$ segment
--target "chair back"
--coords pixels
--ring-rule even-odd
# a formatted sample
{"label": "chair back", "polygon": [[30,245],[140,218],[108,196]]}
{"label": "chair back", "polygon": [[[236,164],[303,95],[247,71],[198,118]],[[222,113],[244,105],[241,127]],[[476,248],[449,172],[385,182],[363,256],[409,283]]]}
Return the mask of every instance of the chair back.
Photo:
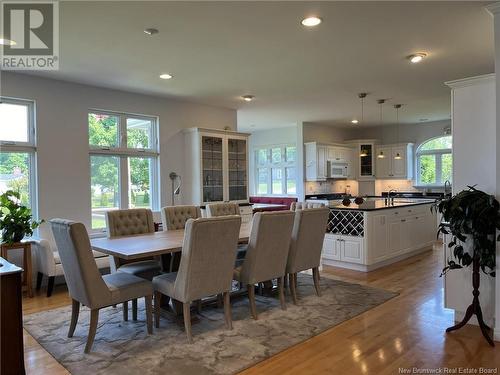
{"label": "chair back", "polygon": [[136,209],[127,209],[107,211],[106,215],[107,233],[109,238],[123,236],[143,234],[150,233],[154,233],[154,223],[152,211],[150,209],[138,208]]}
{"label": "chair back", "polygon": [[290,249],[286,269],[288,273],[294,273],[320,266],[322,248],[328,220],[329,209],[324,207],[322,208],[315,208],[295,211],[295,218],[291,238]]}
{"label": "chair back", "polygon": [[183,205],[177,206],[171,206],[163,207],[161,213],[162,217],[163,229],[166,230],[175,230],[184,229],[187,220],[193,218],[191,219],[196,219],[201,217],[201,212],[199,207],[195,206]]}
{"label": "chair back", "polygon": [[216,217],[232,215],[240,215],[239,206],[234,203],[212,203],[206,205],[206,216],[210,218],[211,217]]}
{"label": "chair back", "polygon": [[67,285],[72,298],[90,308],[101,306],[108,300],[110,300],[110,292],[99,271],[94,259],[87,231],[84,224],[62,219],[50,219],[51,227],[58,250]]}
{"label": "chair back", "polygon": [[258,212],[253,216],[252,228],[245,258],[241,271],[241,281],[251,284],[284,276],[287,260],[294,219],[294,213],[290,211],[276,211],[274,212]]}
{"label": "chair back", "polygon": [[176,295],[182,296],[185,301],[191,301],[230,290],[235,260],[236,260],[237,246],[241,222],[241,217],[233,215],[217,218],[211,218],[189,219],[186,224],[184,239],[179,269],[174,286]]}
{"label": "chair back", "polygon": [[306,202],[292,202],[291,207],[290,205],[290,210],[293,211],[301,210],[306,209],[317,208],[326,207],[324,203]]}

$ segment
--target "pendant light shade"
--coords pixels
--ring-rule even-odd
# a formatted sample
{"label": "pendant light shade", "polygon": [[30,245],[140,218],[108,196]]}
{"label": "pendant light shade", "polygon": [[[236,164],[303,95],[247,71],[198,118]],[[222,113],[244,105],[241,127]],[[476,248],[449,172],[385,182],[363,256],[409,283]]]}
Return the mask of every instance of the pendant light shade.
{"label": "pendant light shade", "polygon": [[[383,119],[382,112],[382,107],[385,102],[385,99],[380,99],[376,101],[379,105],[380,111],[380,125],[382,125],[382,117]],[[381,159],[385,158],[385,155],[383,151],[381,149],[377,155],[377,158]]]}
{"label": "pendant light shade", "polygon": [[[399,109],[403,106],[400,104],[395,104],[394,107],[396,109],[397,127],[397,140],[399,144]],[[402,158],[399,152],[398,151],[394,157],[395,160],[399,160],[402,159]]]}
{"label": "pendant light shade", "polygon": [[[367,94],[368,93],[359,93],[358,96],[360,100],[361,104],[361,121],[363,124],[364,118],[364,98],[366,98]],[[368,152],[367,150],[362,148],[359,155],[360,157],[364,157],[368,156]]]}

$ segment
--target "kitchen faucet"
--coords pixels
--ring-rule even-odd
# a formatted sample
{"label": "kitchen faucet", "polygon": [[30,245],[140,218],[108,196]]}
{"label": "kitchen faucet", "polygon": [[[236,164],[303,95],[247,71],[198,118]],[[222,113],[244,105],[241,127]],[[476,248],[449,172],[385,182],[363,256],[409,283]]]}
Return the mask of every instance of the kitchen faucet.
{"label": "kitchen faucet", "polygon": [[394,203],[394,196],[391,197],[391,193],[397,193],[397,189],[390,189],[388,193],[389,203],[393,205]]}
{"label": "kitchen faucet", "polygon": [[[452,192],[451,183],[449,180],[446,180],[444,184],[444,193],[445,197],[449,195],[447,194],[451,195]],[[449,189],[449,194],[448,192]]]}

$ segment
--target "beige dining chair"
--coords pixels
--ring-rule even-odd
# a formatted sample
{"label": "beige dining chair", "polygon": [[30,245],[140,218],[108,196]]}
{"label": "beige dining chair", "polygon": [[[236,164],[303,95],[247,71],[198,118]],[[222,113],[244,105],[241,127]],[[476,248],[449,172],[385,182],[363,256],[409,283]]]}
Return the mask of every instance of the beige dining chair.
{"label": "beige dining chair", "polygon": [[151,282],[127,273],[118,272],[101,276],[93,256],[88,234],[83,224],[61,219],[52,219],[50,222],[59,254],[70,296],[72,300],[72,314],[68,337],[72,337],[74,333],[78,319],[81,304],[91,309],[89,331],[84,353],[89,353],[92,347],[97,328],[99,311],[102,308],[122,303],[132,299],[145,298],[147,329],[148,333],[152,334],[152,299],[153,291]]}
{"label": "beige dining chair", "polygon": [[240,215],[240,212],[238,204],[232,203],[211,203],[206,205],[206,217],[217,217],[231,215]]}
{"label": "beige dining chair", "polygon": [[162,294],[166,295],[175,300],[182,302],[185,328],[189,342],[192,342],[190,308],[191,302],[209,296],[223,293],[225,321],[228,329],[232,329],[231,309],[229,293],[231,289],[233,268],[236,256],[236,249],[238,241],[241,222],[241,217],[235,215],[216,218],[209,218],[189,219],[186,224],[179,271],[163,274],[153,279],[153,286],[155,293],[155,325],[159,328],[160,307]]}
{"label": "beige dining chair", "polygon": [[289,284],[294,304],[297,304],[297,273],[305,270],[312,269],[313,275],[313,281],[317,295],[321,296],[319,280],[319,267],[321,260],[321,255],[327,224],[329,212],[329,208],[324,207],[320,208],[316,208],[296,210],[290,245],[286,269],[286,273],[289,274]]}
{"label": "beige dining chair", "polygon": [[305,209],[318,208],[325,207],[325,205],[324,203],[314,202],[292,202],[290,208],[291,211],[301,210]]}
{"label": "beige dining chair", "polygon": [[248,245],[247,246],[245,258],[241,266],[236,267],[233,274],[233,278],[247,286],[251,313],[254,319],[257,319],[257,313],[255,301],[255,284],[278,278],[279,297],[282,309],[286,309],[284,294],[284,279],[289,248],[294,219],[294,213],[290,211],[277,211],[275,212],[257,212],[254,216]]}
{"label": "beige dining chair", "polygon": [[[150,209],[138,208],[134,209],[111,210],[106,212],[107,234],[109,238],[154,233],[155,231],[152,211]],[[131,274],[149,280],[160,273],[161,269],[161,265],[159,261],[151,256],[139,261],[135,260],[129,261],[116,257],[110,256],[110,264],[111,272],[121,272]],[[137,300],[132,300],[132,314],[133,320],[137,320]],[[124,305],[124,320],[128,320],[128,303]]]}

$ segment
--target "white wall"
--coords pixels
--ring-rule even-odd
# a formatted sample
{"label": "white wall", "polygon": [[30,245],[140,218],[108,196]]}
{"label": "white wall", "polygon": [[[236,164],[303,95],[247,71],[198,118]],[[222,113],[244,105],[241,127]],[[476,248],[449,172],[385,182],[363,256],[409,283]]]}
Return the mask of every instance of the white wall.
{"label": "white wall", "polygon": [[[148,115],[159,116],[160,168],[160,179],[161,205],[168,205],[170,194],[170,181],[167,174],[174,170],[182,176],[189,165],[184,165],[183,156],[183,140],[182,129],[192,127],[223,128],[227,126],[236,131],[236,110],[202,105],[160,97],[137,94],[54,80],[4,71],[0,77],[0,94],[6,96],[34,100],[36,105],[39,217],[47,220],[56,217],[61,217],[81,221],[90,227],[90,181],[87,112],[89,108],[95,108]],[[48,225],[44,224],[41,229],[41,236],[51,237]]]}
{"label": "white wall", "polygon": [[341,128],[324,124],[308,123],[303,123],[303,134],[304,142],[315,142],[332,143],[340,143],[347,139],[351,137],[351,131],[347,128]]}

